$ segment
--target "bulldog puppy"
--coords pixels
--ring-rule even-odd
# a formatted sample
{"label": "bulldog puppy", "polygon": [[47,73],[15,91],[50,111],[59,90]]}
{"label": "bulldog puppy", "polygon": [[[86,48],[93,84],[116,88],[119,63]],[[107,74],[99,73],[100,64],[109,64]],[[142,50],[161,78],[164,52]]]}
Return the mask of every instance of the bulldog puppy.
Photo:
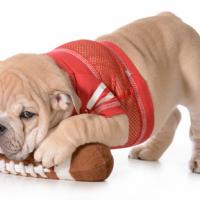
{"label": "bulldog puppy", "polygon": [[67,74],[62,71],[49,56],[45,55],[20,54],[12,57],[0,63],[0,144],[1,150],[8,158],[16,160],[24,160],[33,150],[37,148],[34,156],[37,161],[42,161],[43,166],[50,167],[59,164],[66,160],[74,151],[80,145],[90,142],[100,142],[110,146],[122,145],[126,142],[128,135],[128,120],[126,115],[117,115],[111,118],[107,118],[93,114],[82,114],[70,117],[74,107],[78,114],[81,104],[81,102],[75,91]]}
{"label": "bulldog puppy", "polygon": [[[90,142],[101,142],[111,147],[125,144],[128,140],[129,124],[128,118],[125,114],[121,114],[110,117],[106,117],[96,114],[80,113],[81,102],[69,78],[63,70],[59,68],[52,58],[47,55],[19,54],[0,63],[0,147],[7,157],[15,159],[23,159],[27,157],[29,153],[36,149],[34,156],[37,161],[42,161],[43,165],[47,167],[59,164],[72,154],[76,147],[82,144]],[[152,136],[145,142],[138,146],[134,147],[129,156],[131,158],[135,158],[147,160],[157,160],[172,142],[176,128],[181,118],[180,113],[177,108],[178,103],[185,106],[189,109],[191,120],[191,137],[195,146],[191,162],[191,171],[200,173],[200,97],[199,92],[200,84],[199,80],[200,72],[200,38],[196,31],[174,15],[170,13],[163,13],[158,15],[133,22],[117,30],[110,34],[98,38],[97,41],[109,41],[116,44],[122,49],[135,65],[140,73],[147,83],[151,94],[154,110],[154,126]],[[78,114],[71,117],[74,108]]]}

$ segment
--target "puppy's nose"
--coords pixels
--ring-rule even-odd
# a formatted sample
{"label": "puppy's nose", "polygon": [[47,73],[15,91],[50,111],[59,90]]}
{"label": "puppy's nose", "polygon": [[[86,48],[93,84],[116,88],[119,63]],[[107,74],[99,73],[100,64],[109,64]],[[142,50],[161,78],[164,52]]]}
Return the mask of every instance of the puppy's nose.
{"label": "puppy's nose", "polygon": [[0,124],[0,136],[4,134],[6,134],[4,133],[8,130],[7,129],[4,125]]}

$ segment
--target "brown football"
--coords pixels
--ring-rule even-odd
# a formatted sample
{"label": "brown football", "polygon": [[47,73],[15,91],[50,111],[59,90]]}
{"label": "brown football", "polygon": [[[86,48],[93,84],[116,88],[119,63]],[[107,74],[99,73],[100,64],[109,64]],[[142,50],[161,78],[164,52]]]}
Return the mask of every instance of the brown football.
{"label": "brown football", "polygon": [[73,153],[70,166],[70,173],[75,180],[82,181],[102,181],[106,179],[110,174],[112,172],[113,166],[114,161],[111,153],[110,148],[102,144],[96,143],[90,143],[81,146],[77,148],[77,150]]}

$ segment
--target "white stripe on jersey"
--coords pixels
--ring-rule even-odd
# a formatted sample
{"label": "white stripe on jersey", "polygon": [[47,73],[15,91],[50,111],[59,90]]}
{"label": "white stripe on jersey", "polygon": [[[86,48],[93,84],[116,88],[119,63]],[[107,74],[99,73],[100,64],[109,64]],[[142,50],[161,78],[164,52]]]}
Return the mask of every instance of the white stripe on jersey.
{"label": "white stripe on jersey", "polygon": [[102,81],[98,86],[93,94],[89,100],[87,104],[87,108],[90,109],[94,106],[97,101],[106,88],[106,86]]}
{"label": "white stripe on jersey", "polygon": [[97,105],[99,105],[107,101],[108,101],[114,97],[114,95],[110,92],[98,102]]}

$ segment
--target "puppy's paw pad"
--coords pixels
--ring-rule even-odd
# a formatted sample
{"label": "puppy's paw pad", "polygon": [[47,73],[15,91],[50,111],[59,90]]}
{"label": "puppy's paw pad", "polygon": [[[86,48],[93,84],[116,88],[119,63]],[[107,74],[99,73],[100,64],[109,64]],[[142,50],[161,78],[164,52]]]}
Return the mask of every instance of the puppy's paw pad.
{"label": "puppy's paw pad", "polygon": [[129,158],[134,159],[144,160],[151,161],[156,161],[158,160],[160,156],[159,156],[151,149],[147,147],[143,146],[137,146],[139,147],[134,147],[129,154]]}

